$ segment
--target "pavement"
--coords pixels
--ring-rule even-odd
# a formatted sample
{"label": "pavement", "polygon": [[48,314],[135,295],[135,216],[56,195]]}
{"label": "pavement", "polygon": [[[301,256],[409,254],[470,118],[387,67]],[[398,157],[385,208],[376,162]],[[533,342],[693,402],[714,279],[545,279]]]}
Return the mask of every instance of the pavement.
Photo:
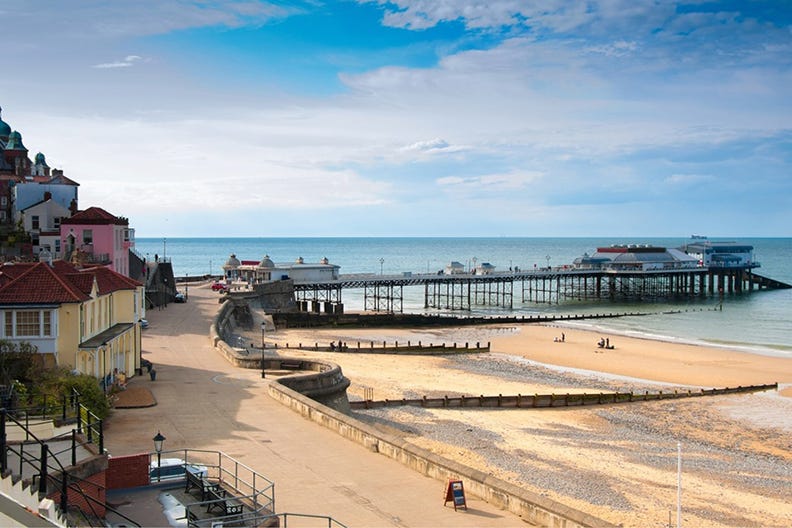
{"label": "pavement", "polygon": [[[349,527],[393,526],[398,527],[477,527],[526,526],[525,522],[516,515],[500,510],[472,495],[466,496],[468,509],[455,511],[452,504],[444,504],[446,483],[426,477],[395,461],[339,436],[330,430],[305,419],[269,397],[259,371],[236,368],[213,349],[209,337],[209,327],[220,306],[218,293],[211,291],[208,283],[201,286],[190,286],[188,302],[146,312],[150,325],[143,333],[143,357],[153,362],[157,373],[155,381],[146,374],[130,378],[111,417],[105,423],[105,447],[114,456],[153,452],[152,438],[159,430],[166,438],[164,450],[188,449],[222,451],[275,482],[276,511],[328,516]],[[150,525],[144,518],[137,521],[147,526],[159,525],[165,517],[149,499]],[[142,514],[145,508],[131,508]]]}

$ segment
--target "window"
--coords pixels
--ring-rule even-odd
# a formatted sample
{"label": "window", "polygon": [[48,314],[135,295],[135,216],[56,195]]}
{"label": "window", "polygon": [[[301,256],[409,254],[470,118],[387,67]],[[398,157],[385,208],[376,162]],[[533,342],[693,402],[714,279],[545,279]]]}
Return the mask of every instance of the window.
{"label": "window", "polygon": [[54,223],[54,227],[56,228],[60,228],[61,221],[61,217],[54,217],[53,221]]}
{"label": "window", "polygon": [[38,311],[18,311],[16,314],[16,336],[40,336],[40,317],[41,313]]}
{"label": "window", "polygon": [[52,337],[54,329],[52,311],[50,310],[21,310],[19,311],[5,311],[3,319],[5,338],[24,337]]}
{"label": "window", "polygon": [[43,311],[42,314],[42,335],[47,336],[53,335],[52,330],[51,311]]}
{"label": "window", "polygon": [[60,239],[56,239],[55,242],[55,252],[59,254],[61,250],[61,243]]}
{"label": "window", "polygon": [[40,217],[37,215],[33,215],[31,218],[31,228],[34,230],[39,230],[40,226]]}
{"label": "window", "polygon": [[87,229],[83,231],[83,243],[86,244],[93,244],[93,235],[92,230],[88,229]]}
{"label": "window", "polygon": [[7,207],[8,203],[8,199],[6,196],[2,196],[1,198],[0,196],[0,207]]}

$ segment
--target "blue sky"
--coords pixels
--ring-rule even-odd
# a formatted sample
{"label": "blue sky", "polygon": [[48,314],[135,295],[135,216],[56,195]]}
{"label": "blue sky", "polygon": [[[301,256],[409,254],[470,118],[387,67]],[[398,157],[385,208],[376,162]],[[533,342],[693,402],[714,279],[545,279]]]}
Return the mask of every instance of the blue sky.
{"label": "blue sky", "polygon": [[130,219],[139,236],[685,236],[693,232],[717,236],[792,236],[792,4],[784,2],[494,0],[302,1],[171,0],[0,1],[3,47],[0,81],[1,117],[20,133],[31,153],[44,152],[49,163],[80,183],[80,207],[96,205]]}

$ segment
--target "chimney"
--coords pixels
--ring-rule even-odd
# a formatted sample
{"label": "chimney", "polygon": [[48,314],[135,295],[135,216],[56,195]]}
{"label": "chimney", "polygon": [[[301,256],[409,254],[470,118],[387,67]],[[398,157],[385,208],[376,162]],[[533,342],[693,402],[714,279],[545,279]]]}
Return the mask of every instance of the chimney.
{"label": "chimney", "polygon": [[52,195],[51,192],[47,191],[44,194],[44,201],[50,200],[52,199]]}

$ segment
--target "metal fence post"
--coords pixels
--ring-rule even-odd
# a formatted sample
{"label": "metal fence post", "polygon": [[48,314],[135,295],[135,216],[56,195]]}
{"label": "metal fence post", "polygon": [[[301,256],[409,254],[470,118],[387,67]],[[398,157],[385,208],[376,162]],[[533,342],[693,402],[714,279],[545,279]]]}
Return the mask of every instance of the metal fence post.
{"label": "metal fence post", "polygon": [[4,473],[7,469],[7,460],[6,437],[6,410],[4,406],[0,411],[0,473]]}
{"label": "metal fence post", "polygon": [[39,493],[46,493],[47,487],[47,467],[48,447],[46,443],[42,443],[41,448],[40,464],[39,479],[39,485],[38,489]]}

